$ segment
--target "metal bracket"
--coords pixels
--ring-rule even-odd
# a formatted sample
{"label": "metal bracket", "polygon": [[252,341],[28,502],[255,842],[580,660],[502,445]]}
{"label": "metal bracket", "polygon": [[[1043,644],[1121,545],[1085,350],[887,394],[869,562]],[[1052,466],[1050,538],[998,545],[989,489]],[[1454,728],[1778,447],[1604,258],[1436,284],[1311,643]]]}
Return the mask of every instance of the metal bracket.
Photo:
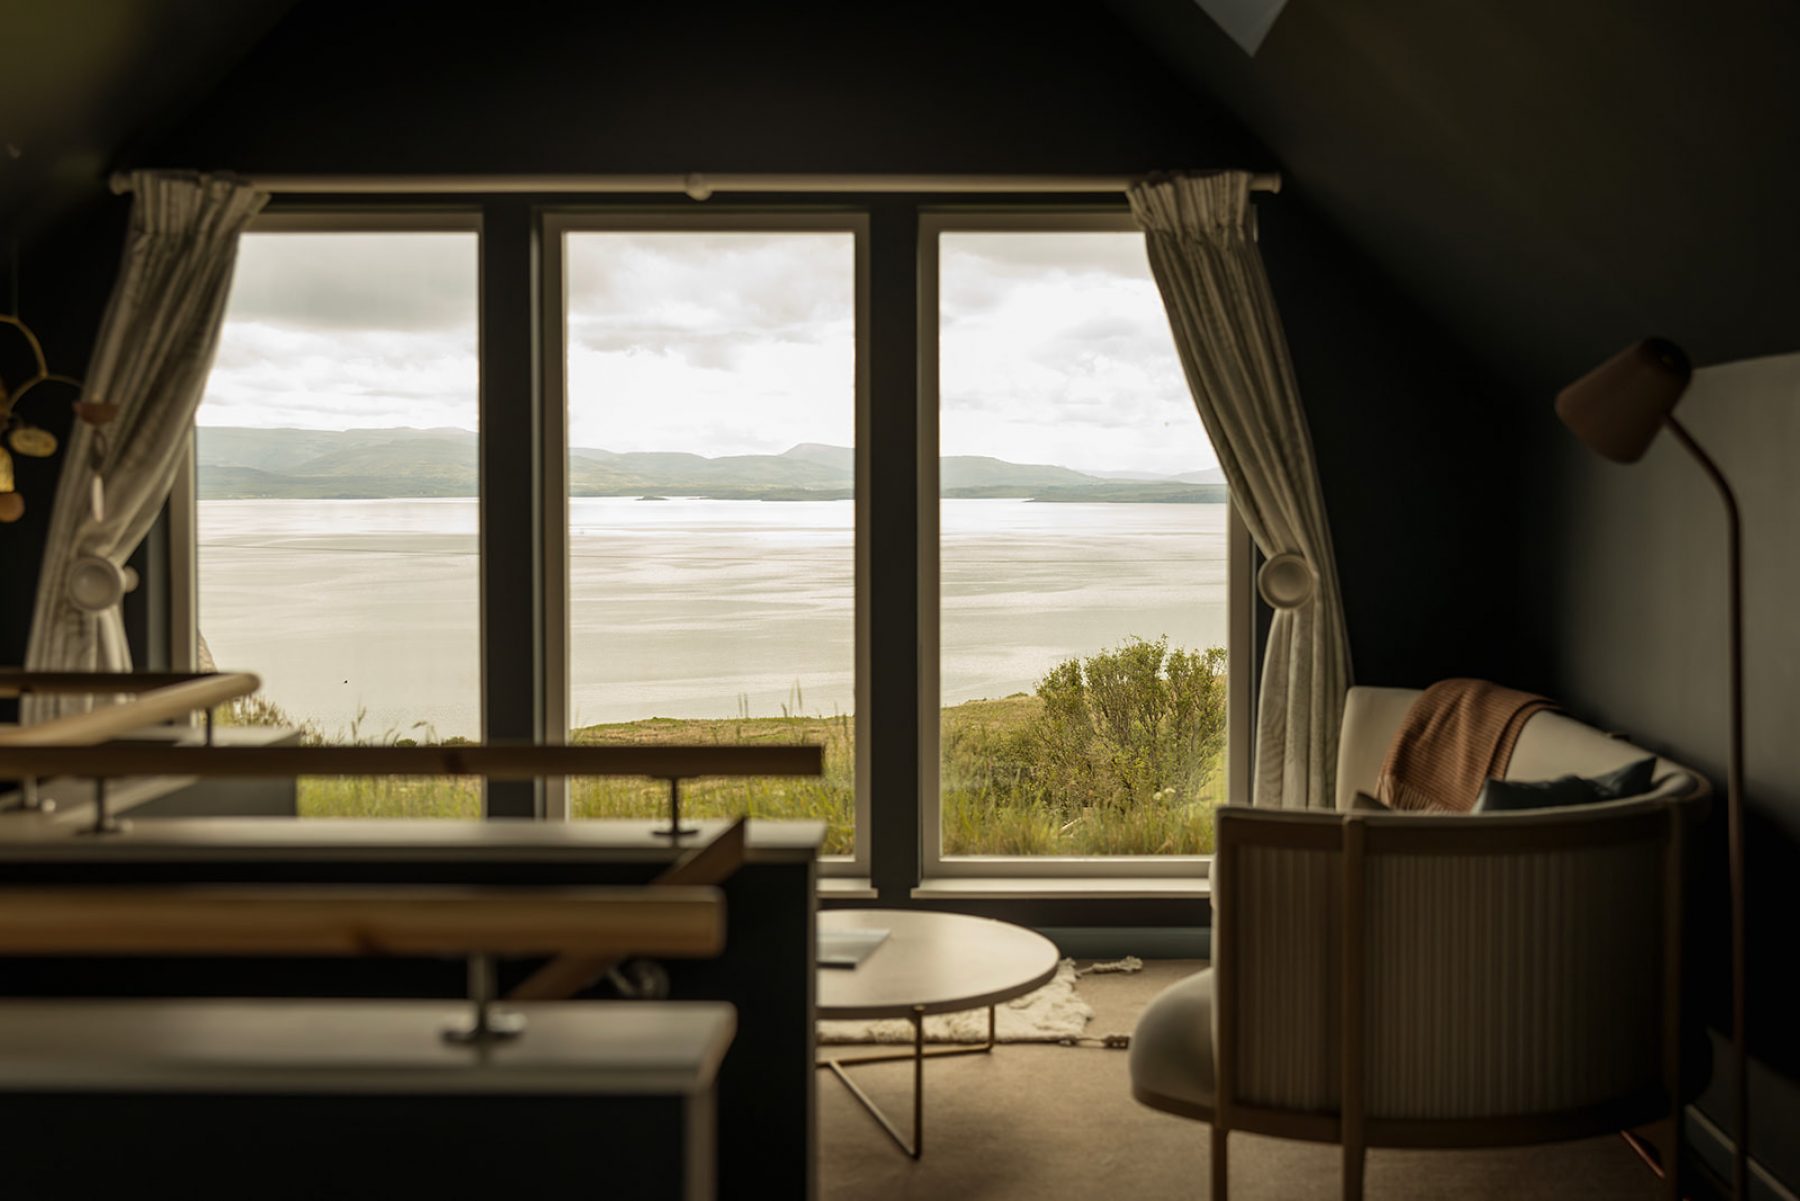
{"label": "metal bracket", "polygon": [[669,823],[667,827],[653,830],[652,835],[658,837],[665,837],[678,842],[680,838],[697,835],[699,831],[697,827],[689,826],[683,827],[681,820],[681,781],[679,777],[668,777],[670,791],[669,810]]}
{"label": "metal bracket", "polygon": [[128,823],[110,814],[108,807],[107,779],[102,778],[94,778],[94,820],[92,825],[80,831],[81,834],[95,836],[121,833],[128,828]]}
{"label": "metal bracket", "polygon": [[519,1037],[525,1031],[526,1021],[524,1015],[496,1007],[497,989],[494,955],[489,954],[470,955],[468,962],[469,989],[472,1012],[469,1020],[453,1022],[442,1030],[444,1041],[459,1045],[485,1046]]}

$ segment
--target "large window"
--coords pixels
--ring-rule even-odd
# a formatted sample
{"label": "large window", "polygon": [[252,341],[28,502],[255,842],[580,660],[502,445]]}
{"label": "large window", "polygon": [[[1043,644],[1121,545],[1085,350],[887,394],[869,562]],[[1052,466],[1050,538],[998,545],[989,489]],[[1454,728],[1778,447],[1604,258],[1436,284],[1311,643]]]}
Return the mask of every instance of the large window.
{"label": "large window", "polygon": [[[697,815],[824,819],[828,825],[827,854],[849,856],[856,852],[857,564],[856,472],[858,232],[855,224],[783,221],[757,228],[605,227],[571,219],[562,237],[567,434],[568,736],[575,743],[820,744],[827,753],[824,779],[700,780],[688,789],[687,809]],[[617,778],[571,781],[567,804],[571,817],[651,817],[666,810],[666,787]]]}
{"label": "large window", "polygon": [[[310,741],[443,742],[491,733],[584,743],[812,743],[826,749],[823,780],[693,780],[683,790],[688,814],[824,820],[829,874],[878,876],[886,892],[926,876],[1193,876],[1205,871],[1214,807],[1241,788],[1249,634],[1248,548],[1186,387],[1140,237],[1120,209],[929,208],[899,197],[870,206],[556,202],[486,196],[450,216],[397,198],[386,212],[274,211],[244,239],[216,366],[199,415],[192,486],[176,495],[174,542],[195,552],[172,597],[174,660],[260,672],[265,692],[230,719],[298,727]],[[661,818],[667,786],[649,780],[580,779],[486,789],[472,780],[301,781],[304,815],[477,815]]]}
{"label": "large window", "polygon": [[[472,231],[268,229],[243,237],[215,365],[197,419],[194,480],[197,589],[190,653],[199,666],[258,672],[265,690],[221,714],[226,722],[299,728],[307,742],[426,743],[481,738],[477,562],[477,235]],[[302,779],[298,796],[302,816],[477,816],[481,793],[473,780]]]}
{"label": "large window", "polygon": [[1112,218],[947,216],[927,221],[925,255],[935,269],[936,496],[937,542],[938,805],[927,813],[928,871],[995,871],[1005,857],[1081,858],[1198,856],[1212,851],[1212,810],[1227,798],[1230,520],[1222,475],[1189,396],[1140,234]]}

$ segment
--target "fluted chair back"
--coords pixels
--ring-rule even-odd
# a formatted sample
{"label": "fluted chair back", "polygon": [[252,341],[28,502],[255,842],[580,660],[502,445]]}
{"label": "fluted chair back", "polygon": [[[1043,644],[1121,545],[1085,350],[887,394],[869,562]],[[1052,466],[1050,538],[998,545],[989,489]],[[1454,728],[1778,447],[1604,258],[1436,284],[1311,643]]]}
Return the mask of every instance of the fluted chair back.
{"label": "fluted chair back", "polygon": [[1571,808],[1474,815],[1273,811],[1232,806],[1219,810],[1214,887],[1215,1038],[1219,1118],[1232,1129],[1379,1146],[1461,1145],[1539,1141],[1620,1129],[1667,1114],[1675,1095],[1683,838],[1700,800],[1667,795]]}

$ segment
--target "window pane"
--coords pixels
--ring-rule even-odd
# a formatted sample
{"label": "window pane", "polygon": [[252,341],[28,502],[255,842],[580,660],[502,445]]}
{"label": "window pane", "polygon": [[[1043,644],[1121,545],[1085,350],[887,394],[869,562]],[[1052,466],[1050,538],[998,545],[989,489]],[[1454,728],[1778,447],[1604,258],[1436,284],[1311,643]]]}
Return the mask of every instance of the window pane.
{"label": "window pane", "polygon": [[1139,234],[1127,233],[949,232],[940,238],[940,506],[941,850],[944,855],[1195,855],[1211,851],[1211,810],[1224,799],[1227,503],[1218,465],[1188,394]]}
{"label": "window pane", "polygon": [[[824,779],[702,780],[683,793],[687,810],[701,816],[807,817],[829,822],[828,853],[851,853],[854,833],[854,234],[830,232],[581,232],[566,236],[570,507],[570,707],[573,740],[579,743],[818,743],[827,749]],[[666,786],[586,778],[571,782],[571,812],[578,817],[657,816],[666,811]]]}
{"label": "window pane", "polygon": [[[481,737],[477,557],[477,236],[473,233],[252,233],[243,239],[216,363],[197,419],[199,625],[201,665],[256,671],[265,691],[223,717],[244,724],[298,726],[313,743],[453,742]],[[480,816],[480,788],[475,780],[302,778],[298,787],[302,816]]]}

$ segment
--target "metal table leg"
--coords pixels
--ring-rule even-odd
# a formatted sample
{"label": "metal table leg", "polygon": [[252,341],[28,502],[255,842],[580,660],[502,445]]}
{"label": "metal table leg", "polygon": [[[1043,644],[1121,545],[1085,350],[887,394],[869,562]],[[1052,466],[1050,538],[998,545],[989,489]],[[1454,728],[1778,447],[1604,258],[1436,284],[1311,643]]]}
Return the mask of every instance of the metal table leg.
{"label": "metal table leg", "polygon": [[[910,1053],[885,1053],[845,1058],[833,1057],[820,1060],[816,1066],[829,1068],[896,1144],[910,1157],[916,1160],[922,1156],[923,1117],[923,1066],[927,1058],[991,1053],[995,1046],[996,1008],[988,1006],[988,1032],[986,1042],[980,1045],[926,1049],[924,1043],[924,1007],[915,1006],[909,1016],[913,1026],[913,1047]],[[910,1142],[864,1090],[853,1081],[844,1069],[861,1064],[907,1061],[913,1062],[913,1128]]]}

